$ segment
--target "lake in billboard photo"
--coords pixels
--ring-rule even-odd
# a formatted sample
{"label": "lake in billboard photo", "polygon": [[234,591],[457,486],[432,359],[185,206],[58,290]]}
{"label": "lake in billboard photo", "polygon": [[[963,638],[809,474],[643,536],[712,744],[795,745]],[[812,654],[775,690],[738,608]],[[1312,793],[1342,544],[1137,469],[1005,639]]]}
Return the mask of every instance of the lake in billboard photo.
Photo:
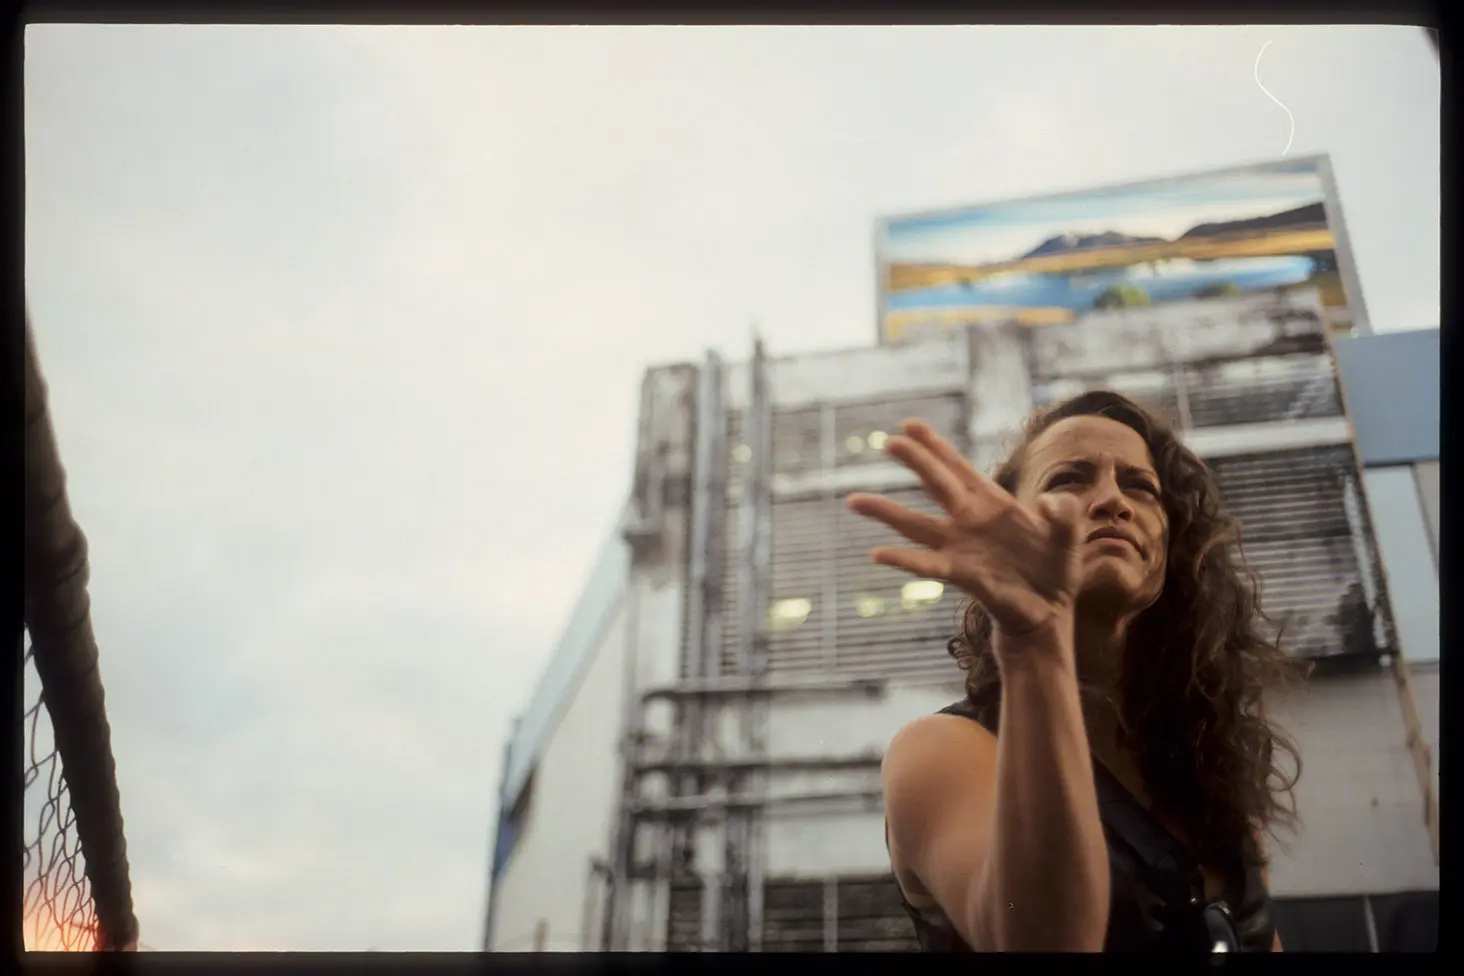
{"label": "lake in billboard photo", "polygon": [[1087,312],[1305,287],[1318,289],[1326,306],[1346,306],[1319,160],[1307,159],[1120,187],[1101,189],[884,221],[879,242],[883,289],[882,328],[887,342],[912,328],[1015,320],[1034,325],[1075,321]]}

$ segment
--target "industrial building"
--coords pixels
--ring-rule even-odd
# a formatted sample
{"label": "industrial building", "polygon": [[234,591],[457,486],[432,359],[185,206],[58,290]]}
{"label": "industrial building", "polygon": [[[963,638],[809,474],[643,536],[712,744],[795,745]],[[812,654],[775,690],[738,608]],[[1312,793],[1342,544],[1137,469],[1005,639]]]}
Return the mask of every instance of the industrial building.
{"label": "industrial building", "polygon": [[644,380],[633,493],[506,748],[484,944],[488,950],[886,951],[914,948],[913,930],[899,906],[884,847],[879,767],[883,748],[901,725],[961,697],[963,676],[945,650],[958,622],[959,593],[868,562],[868,549],[891,538],[882,527],[845,512],[842,497],[871,490],[931,511],[912,474],[882,455],[882,440],[906,418],[923,417],[988,471],[1030,411],[1086,388],[1116,388],[1166,417],[1216,473],[1285,648],[1319,665],[1303,697],[1276,706],[1305,761],[1297,798],[1304,829],[1270,853],[1278,923],[1287,948],[1389,949],[1426,943],[1438,924],[1438,331],[1329,338],[1318,296],[1301,290],[1096,312],[1073,324],[976,326],[924,341],[778,358],[757,347],[746,362],[705,361],[650,369]]}

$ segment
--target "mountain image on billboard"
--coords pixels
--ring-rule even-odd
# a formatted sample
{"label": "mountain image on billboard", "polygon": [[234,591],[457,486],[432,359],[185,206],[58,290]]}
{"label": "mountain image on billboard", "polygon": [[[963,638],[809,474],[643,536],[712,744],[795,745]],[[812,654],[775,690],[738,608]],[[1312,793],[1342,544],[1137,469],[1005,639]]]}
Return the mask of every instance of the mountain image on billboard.
{"label": "mountain image on billboard", "polygon": [[985,322],[1015,320],[1030,325],[1071,322],[1092,311],[1308,288],[1317,290],[1336,328],[1350,323],[1321,159],[1305,159],[1147,183],[1094,190],[885,221],[881,227],[882,339],[894,342],[913,333]]}

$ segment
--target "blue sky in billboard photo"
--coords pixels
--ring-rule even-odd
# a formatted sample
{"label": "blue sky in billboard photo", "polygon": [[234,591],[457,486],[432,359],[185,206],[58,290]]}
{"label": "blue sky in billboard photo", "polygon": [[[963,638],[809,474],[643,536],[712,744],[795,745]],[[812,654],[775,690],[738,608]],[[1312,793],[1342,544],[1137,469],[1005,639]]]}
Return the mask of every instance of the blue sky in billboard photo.
{"label": "blue sky in billboard photo", "polygon": [[74,511],[90,542],[92,600],[142,941],[159,949],[473,949],[481,944],[502,746],[629,492],[640,379],[647,365],[748,352],[754,322],[776,355],[874,343],[877,324],[875,238],[879,218],[1277,160],[1291,123],[1254,80],[1257,52],[1264,86],[1295,116],[1290,159],[1329,153],[1373,328],[1434,328],[1439,319],[1439,65],[1418,28],[402,28],[37,25],[25,33],[26,288]]}
{"label": "blue sky in billboard photo", "polygon": [[995,202],[988,206],[946,214],[890,220],[886,225],[884,252],[891,262],[940,262],[973,265],[1019,258],[1052,237],[1062,234],[1093,234],[1107,231],[1173,240],[1201,223],[1214,223],[1268,215],[1324,200],[1323,182],[1314,164],[1294,164],[1145,185],[1108,188],[1030,201]]}

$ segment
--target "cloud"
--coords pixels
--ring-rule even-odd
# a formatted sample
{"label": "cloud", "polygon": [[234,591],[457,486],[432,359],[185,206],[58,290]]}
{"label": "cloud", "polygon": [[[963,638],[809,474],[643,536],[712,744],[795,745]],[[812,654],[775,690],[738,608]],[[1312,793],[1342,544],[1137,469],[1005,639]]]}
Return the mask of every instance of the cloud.
{"label": "cloud", "polygon": [[[538,675],[628,490],[640,375],[648,364],[698,357],[710,346],[741,357],[755,320],[778,354],[867,343],[874,335],[873,227],[876,216],[1249,162],[1275,155],[1274,107],[1255,92],[1250,70],[1260,35],[1211,30],[759,29],[406,29],[39,26],[26,33],[27,288],[76,512],[92,546],[94,607],[143,941],[154,948],[465,949],[479,945],[502,739]],[[1297,114],[1296,154],[1332,151],[1374,321],[1397,329],[1437,323],[1437,170],[1438,67],[1403,29],[1283,31],[1267,54],[1267,84]]]}

